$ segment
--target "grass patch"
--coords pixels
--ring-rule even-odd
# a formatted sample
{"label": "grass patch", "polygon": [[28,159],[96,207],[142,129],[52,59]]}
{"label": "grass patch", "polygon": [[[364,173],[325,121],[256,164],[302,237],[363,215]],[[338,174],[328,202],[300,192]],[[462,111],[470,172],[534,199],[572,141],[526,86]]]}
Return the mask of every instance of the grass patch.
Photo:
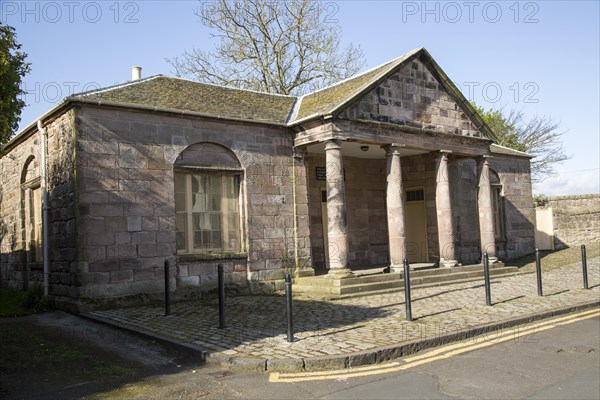
{"label": "grass patch", "polygon": [[[573,263],[581,263],[581,249],[579,246],[552,251],[540,251],[541,264],[544,270],[550,270],[560,268]],[[513,261],[506,262],[508,266],[516,266],[520,268],[534,269],[536,260],[535,254],[532,254]],[[600,256],[600,242],[599,242],[586,245],[587,261]]]}
{"label": "grass patch", "polygon": [[0,291],[0,317],[12,317],[28,315],[34,313],[48,311],[54,309],[54,300],[49,296],[44,296],[41,290],[20,291],[14,289],[2,288]]}

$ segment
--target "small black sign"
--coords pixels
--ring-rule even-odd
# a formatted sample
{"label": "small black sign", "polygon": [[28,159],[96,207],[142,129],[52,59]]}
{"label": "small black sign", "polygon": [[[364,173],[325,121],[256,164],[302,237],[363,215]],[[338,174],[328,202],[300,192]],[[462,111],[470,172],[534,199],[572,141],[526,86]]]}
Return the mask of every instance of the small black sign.
{"label": "small black sign", "polygon": [[316,172],[316,180],[319,181],[326,181],[326,167],[317,167],[315,168]]}

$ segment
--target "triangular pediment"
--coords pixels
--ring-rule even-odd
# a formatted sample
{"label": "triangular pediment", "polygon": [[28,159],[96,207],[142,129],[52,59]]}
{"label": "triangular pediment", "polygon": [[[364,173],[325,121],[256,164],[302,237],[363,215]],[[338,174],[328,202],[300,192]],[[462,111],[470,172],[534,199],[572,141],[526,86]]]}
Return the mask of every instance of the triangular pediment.
{"label": "triangular pediment", "polygon": [[330,116],[365,121],[374,121],[457,135],[494,139],[495,135],[470,103],[450,80],[425,49],[416,49],[394,60],[332,86],[300,98],[290,120],[292,124]]}
{"label": "triangular pediment", "polygon": [[338,116],[350,119],[376,121],[442,132],[475,137],[484,137],[478,122],[470,119],[464,103],[459,103],[454,95],[447,90],[447,83],[440,81],[438,73],[420,59],[416,58],[402,66],[357,101],[341,112]]}

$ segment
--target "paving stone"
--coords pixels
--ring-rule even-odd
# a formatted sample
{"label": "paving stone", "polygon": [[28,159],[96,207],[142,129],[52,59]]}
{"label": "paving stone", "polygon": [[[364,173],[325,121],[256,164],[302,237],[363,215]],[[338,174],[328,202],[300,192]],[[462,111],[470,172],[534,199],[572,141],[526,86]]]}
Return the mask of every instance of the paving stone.
{"label": "paving stone", "polygon": [[217,299],[172,304],[173,315],[165,318],[163,307],[148,306],[91,312],[87,315],[134,329],[139,329],[210,351],[213,360],[218,359],[230,366],[260,370],[276,368],[297,370],[303,365],[306,370],[334,369],[385,361],[454,339],[467,338],[465,331],[481,332],[494,338],[488,327],[503,321],[520,320],[525,323],[532,315],[547,316],[555,310],[600,301],[600,258],[588,260],[589,290],[582,289],[581,265],[577,263],[543,273],[544,297],[537,296],[536,279],[535,274],[522,274],[494,279],[492,287],[492,307],[486,307],[484,287],[475,281],[435,287],[413,289],[412,321],[405,321],[404,293],[390,293],[333,301],[313,301],[300,298],[294,298],[294,334],[296,341],[288,344],[286,336],[285,299],[281,296],[259,296],[231,297],[227,299],[226,317],[227,329],[218,329]]}

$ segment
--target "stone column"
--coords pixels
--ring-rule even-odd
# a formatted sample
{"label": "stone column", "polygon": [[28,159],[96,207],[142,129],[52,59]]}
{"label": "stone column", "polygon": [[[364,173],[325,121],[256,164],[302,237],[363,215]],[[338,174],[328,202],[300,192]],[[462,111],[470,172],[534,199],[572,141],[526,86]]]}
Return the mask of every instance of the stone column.
{"label": "stone column", "polygon": [[387,160],[387,188],[386,192],[388,233],[389,241],[390,271],[394,272],[398,272],[402,271],[403,265],[403,261],[406,256],[406,240],[404,211],[402,178],[401,167],[400,146],[395,143],[385,147]]}
{"label": "stone column", "polygon": [[478,201],[478,206],[480,233],[480,241],[482,254],[487,251],[490,263],[499,261],[496,257],[496,252],[493,211],[491,187],[489,173],[489,166],[486,155],[477,160],[478,164],[479,178]]}
{"label": "stone column", "polygon": [[328,140],[325,145],[326,161],[327,210],[328,236],[328,243],[329,265],[329,270],[328,274],[337,277],[344,277],[353,276],[348,266],[348,243],[346,210],[345,193],[344,174],[342,156],[342,148],[339,140]]}
{"label": "stone column", "polygon": [[452,152],[444,150],[441,150],[436,160],[436,203],[437,221],[440,262],[440,267],[453,267],[458,265],[456,259],[454,230],[450,191],[450,185],[448,163],[448,155]]}

